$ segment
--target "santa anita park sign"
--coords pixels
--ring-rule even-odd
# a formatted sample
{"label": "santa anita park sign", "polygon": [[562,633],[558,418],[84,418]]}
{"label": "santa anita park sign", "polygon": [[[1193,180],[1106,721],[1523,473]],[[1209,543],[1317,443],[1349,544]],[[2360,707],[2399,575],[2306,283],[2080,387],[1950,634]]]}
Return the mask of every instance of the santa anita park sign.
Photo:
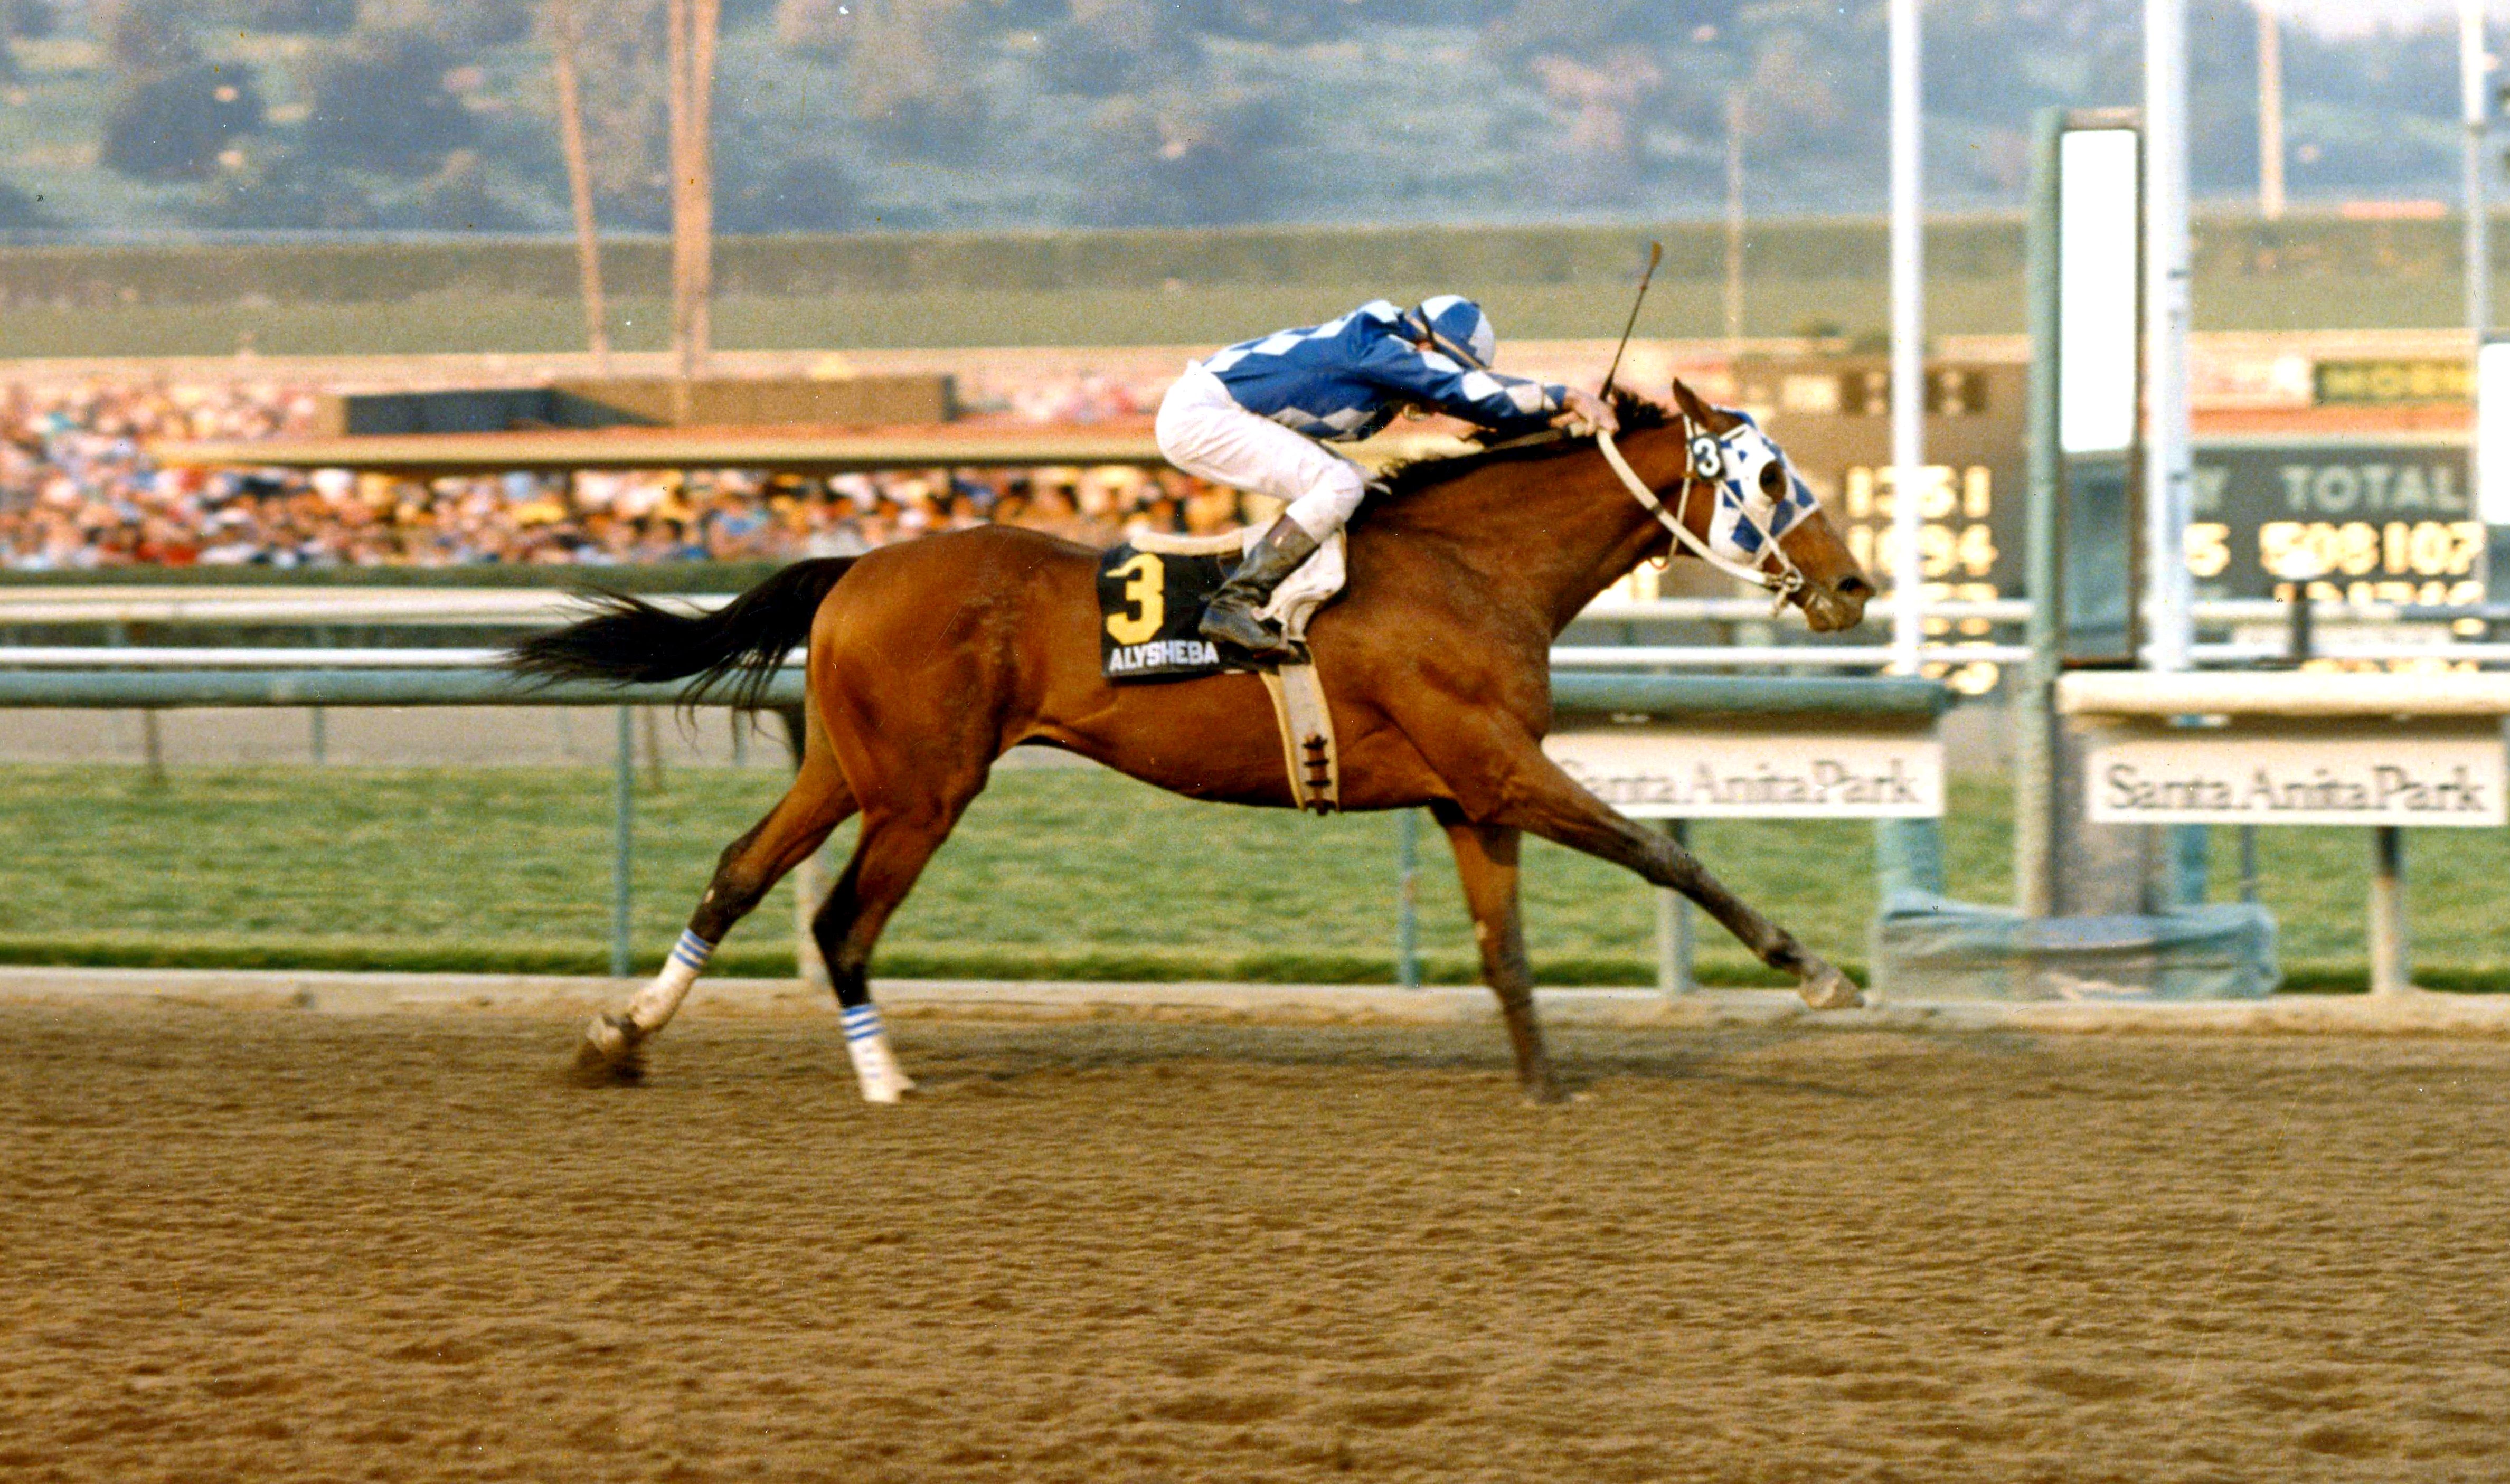
{"label": "santa anita park sign", "polygon": [[1809,730],[1700,730],[1647,725],[1563,732],[1546,739],[1544,749],[1574,780],[1626,817],[1681,818],[1932,818],[1943,814],[1943,751],[1928,723],[1905,729]]}
{"label": "santa anita park sign", "polygon": [[2232,729],[2134,728],[2093,738],[2085,755],[2085,789],[2092,820],[2112,823],[2163,822],[2324,825],[2495,826],[2505,823],[2503,740],[2498,724],[2424,724],[2408,735],[2393,727],[2340,727],[2260,735]]}

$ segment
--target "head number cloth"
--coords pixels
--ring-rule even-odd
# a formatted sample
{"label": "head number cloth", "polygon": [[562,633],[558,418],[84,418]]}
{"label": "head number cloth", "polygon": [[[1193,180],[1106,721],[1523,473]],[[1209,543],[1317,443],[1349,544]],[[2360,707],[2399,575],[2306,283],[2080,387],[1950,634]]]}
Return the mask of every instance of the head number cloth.
{"label": "head number cloth", "polygon": [[[1739,420],[1738,425],[1721,438],[1693,425],[1689,428],[1692,476],[1716,490],[1717,505],[1710,523],[1710,549],[1729,559],[1756,566],[1765,552],[1818,507],[1816,498],[1748,413],[1723,408]],[[1766,471],[1774,466],[1779,470],[1779,493],[1773,497],[1764,487]]]}
{"label": "head number cloth", "polygon": [[[1665,525],[1676,541],[1727,574],[1773,592],[1780,606],[1806,582],[1778,541],[1817,506],[1816,499],[1751,417],[1737,410],[1722,409],[1737,419],[1737,426],[1720,436],[1683,418],[1690,465],[1675,509],[1668,511],[1651,488],[1637,476],[1619,453],[1610,432],[1596,431],[1598,448],[1631,496]],[[1692,534],[1683,519],[1693,482],[1704,484],[1715,493],[1708,542]],[[1762,488],[1763,474],[1774,465],[1780,473],[1779,493],[1773,497]],[[1774,561],[1777,571],[1763,570],[1765,561]]]}

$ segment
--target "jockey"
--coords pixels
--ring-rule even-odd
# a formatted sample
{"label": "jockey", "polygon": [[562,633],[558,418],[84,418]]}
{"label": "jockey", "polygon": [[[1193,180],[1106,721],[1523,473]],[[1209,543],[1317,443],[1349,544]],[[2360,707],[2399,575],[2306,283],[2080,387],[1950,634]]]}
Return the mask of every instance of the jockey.
{"label": "jockey", "polygon": [[1506,437],[1532,432],[1550,422],[1616,429],[1611,406],[1591,393],[1493,373],[1496,335],[1486,315],[1469,299],[1442,293],[1407,311],[1379,299],[1318,326],[1289,329],[1236,345],[1190,365],[1162,400],[1155,428],[1161,452],[1176,467],[1201,478],[1280,499],[1287,506],[1215,595],[1199,628],[1203,637],[1236,645],[1261,661],[1296,658],[1281,634],[1256,614],[1277,586],[1355,513],[1367,486],[1360,467],[1319,443],[1365,438],[1409,405],[1446,413]]}

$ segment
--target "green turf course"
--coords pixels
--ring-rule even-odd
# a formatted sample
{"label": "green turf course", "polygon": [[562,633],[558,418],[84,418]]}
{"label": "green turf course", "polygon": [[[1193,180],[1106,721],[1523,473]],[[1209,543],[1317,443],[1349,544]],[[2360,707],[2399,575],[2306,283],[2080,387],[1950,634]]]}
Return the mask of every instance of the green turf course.
{"label": "green turf course", "polygon": [[[178,769],[157,785],[130,767],[0,769],[13,848],[0,862],[0,962],[598,972],[607,958],[610,775],[598,770]],[[1021,770],[999,773],[892,927],[876,970],[894,975],[1369,982],[1391,979],[1396,820],[1390,815],[1325,818],[1193,804],[1094,770]],[[1869,825],[1734,821],[1697,825],[1693,841],[1712,868],[1827,956],[1861,965],[1874,895]],[[779,781],[766,770],[680,770],[638,791],[636,940],[646,963],[659,963],[721,847],[771,804]],[[1652,983],[1654,911],[1645,888],[1612,868],[1537,842],[1528,849],[1525,882],[1529,941],[1545,983]],[[2436,987],[2510,988],[2510,917],[2498,911],[2498,883],[2510,878],[2510,833],[2432,829],[2411,837],[2417,981]],[[2360,987],[2366,842],[2361,831],[2288,829],[2262,833],[2266,901],[2278,914],[2293,987]],[[1955,784],[1946,847],[1951,890],[1971,900],[2004,900],[2009,877],[2008,803],[1997,781],[1962,779]],[[1458,983],[1473,977],[1470,939],[1441,837],[1425,827],[1421,909],[1428,976]],[[727,973],[791,973],[791,900],[781,890],[733,935],[718,963]],[[1714,929],[1702,927],[1702,978],[1715,984],[1772,982]],[[2226,837],[2217,865],[2217,894],[2229,891]]]}

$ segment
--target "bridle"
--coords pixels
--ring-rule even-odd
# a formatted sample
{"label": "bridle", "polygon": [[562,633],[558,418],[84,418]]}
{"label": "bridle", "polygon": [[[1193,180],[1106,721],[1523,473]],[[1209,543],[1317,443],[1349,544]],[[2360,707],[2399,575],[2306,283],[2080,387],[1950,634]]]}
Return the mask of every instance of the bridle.
{"label": "bridle", "polygon": [[1773,558],[1779,570],[1773,572],[1724,556],[1689,529],[1685,519],[1690,492],[1694,484],[1707,484],[1714,493],[1726,477],[1725,439],[1696,426],[1686,412],[1681,416],[1688,459],[1675,508],[1668,511],[1654,490],[1638,477],[1618,450],[1610,432],[1598,428],[1594,434],[1597,447],[1630,495],[1671,532],[1674,539],[1711,566],[1774,594],[1773,615],[1808,585],[1805,575],[1774,537],[1738,503],[1735,518],[1759,536],[1764,564]]}

